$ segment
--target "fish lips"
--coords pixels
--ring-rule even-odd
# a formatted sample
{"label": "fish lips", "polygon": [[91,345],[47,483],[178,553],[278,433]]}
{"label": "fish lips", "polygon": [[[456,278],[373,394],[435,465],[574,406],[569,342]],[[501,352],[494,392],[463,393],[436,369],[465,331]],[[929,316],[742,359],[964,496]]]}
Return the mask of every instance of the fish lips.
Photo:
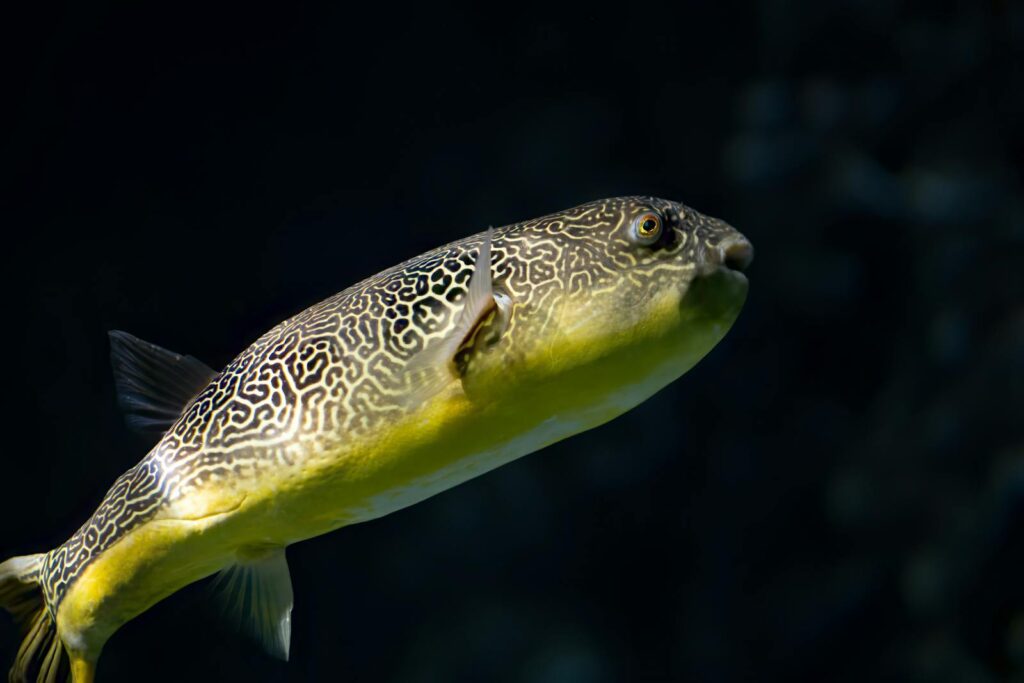
{"label": "fish lips", "polygon": [[706,248],[703,261],[697,269],[696,277],[691,282],[683,299],[683,306],[700,311],[703,316],[718,319],[731,319],[737,316],[746,299],[749,283],[745,272],[752,264],[754,253],[752,244],[744,237],[738,234],[724,239],[717,244]]}

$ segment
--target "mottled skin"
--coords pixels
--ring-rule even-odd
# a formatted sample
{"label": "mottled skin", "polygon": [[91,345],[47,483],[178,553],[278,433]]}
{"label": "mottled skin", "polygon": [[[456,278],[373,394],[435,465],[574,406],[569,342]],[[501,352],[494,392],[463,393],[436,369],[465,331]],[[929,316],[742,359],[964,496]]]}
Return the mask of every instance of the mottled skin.
{"label": "mottled skin", "polygon": [[[41,577],[47,608],[71,657],[76,680],[87,680],[104,643],[117,628],[168,595],[243,558],[391,512],[553,442],[602,423],[626,411],[686,371],[724,335],[740,310],[747,289],[744,277],[721,266],[725,246],[744,239],[728,225],[673,202],[644,196],[595,201],[558,214],[494,229],[491,264],[495,289],[509,297],[513,308],[505,321],[492,314],[449,366],[431,367],[418,362],[454,328],[484,235],[477,234],[406,261],[309,308],[267,332],[229,364],[193,401],[144,459],[117,480],[93,516],[66,543],[46,555]],[[636,218],[653,211],[665,224],[657,244],[639,245],[630,233]]]}

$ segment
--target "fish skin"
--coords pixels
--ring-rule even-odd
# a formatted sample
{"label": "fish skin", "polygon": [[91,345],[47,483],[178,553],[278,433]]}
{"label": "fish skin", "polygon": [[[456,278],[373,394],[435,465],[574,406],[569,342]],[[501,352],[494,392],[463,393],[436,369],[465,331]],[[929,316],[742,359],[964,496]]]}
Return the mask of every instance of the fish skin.
{"label": "fish skin", "polygon": [[[728,263],[749,262],[750,244],[732,226],[675,202],[648,197],[623,197],[588,203],[566,211],[480,233],[403,262],[301,312],[264,334],[199,392],[144,459],[118,479],[94,514],[70,540],[46,555],[39,578],[44,604],[70,657],[75,683],[89,678],[105,641],[123,624],[186,585],[244,561],[246,557],[396,511],[545,446],[608,421],[642,402],[698,362],[728,331],[744,303],[748,280]],[[465,326],[467,293],[482,274],[488,277],[487,290],[495,301]],[[660,230],[652,237],[639,231],[657,222]]]}

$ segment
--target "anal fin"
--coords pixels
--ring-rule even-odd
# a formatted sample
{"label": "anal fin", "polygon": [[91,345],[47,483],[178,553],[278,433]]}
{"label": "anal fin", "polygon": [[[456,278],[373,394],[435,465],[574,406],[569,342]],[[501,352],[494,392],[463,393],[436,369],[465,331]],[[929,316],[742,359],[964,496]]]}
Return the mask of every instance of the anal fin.
{"label": "anal fin", "polygon": [[240,558],[236,564],[222,571],[214,585],[224,604],[226,615],[245,633],[259,642],[270,655],[283,660],[288,660],[290,651],[291,619],[294,597],[284,548],[277,548],[250,558]]}

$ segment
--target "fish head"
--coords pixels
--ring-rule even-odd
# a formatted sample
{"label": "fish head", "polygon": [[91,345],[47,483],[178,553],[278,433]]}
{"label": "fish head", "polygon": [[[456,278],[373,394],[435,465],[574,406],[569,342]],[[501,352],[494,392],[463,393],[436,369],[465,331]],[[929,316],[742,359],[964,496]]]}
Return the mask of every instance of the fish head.
{"label": "fish head", "polygon": [[648,197],[623,200],[617,204],[618,215],[606,236],[595,235],[605,240],[606,268],[618,274],[618,285],[607,301],[612,319],[622,318],[624,326],[641,326],[667,316],[665,323],[676,323],[674,331],[685,335],[691,332],[697,320],[714,320],[731,326],[745,301],[748,285],[745,273],[753,261],[754,251],[751,242],[735,228],[723,220],[706,215],[679,202]]}
{"label": "fish head", "polygon": [[740,285],[747,282],[743,273],[753,262],[753,246],[743,234],[723,220],[703,214],[679,202],[649,197],[632,197],[611,201],[604,213],[605,220],[595,220],[590,230],[582,232],[584,238],[598,244],[603,252],[602,265],[621,282],[630,284],[621,290],[645,298],[667,290],[684,295],[695,280],[723,274]]}
{"label": "fish head", "polygon": [[723,220],[707,216],[681,203],[652,197],[627,197],[595,202],[524,225],[521,237],[533,234],[537,244],[557,243],[558,248],[550,250],[544,265],[556,271],[557,287],[525,301],[518,330],[510,330],[511,335],[528,338],[527,365],[543,369],[557,387],[579,385],[575,391],[609,391],[638,382],[652,392],[687,371],[724,336],[738,316],[746,298],[748,282],[744,272],[753,260],[753,246],[741,233]]}

